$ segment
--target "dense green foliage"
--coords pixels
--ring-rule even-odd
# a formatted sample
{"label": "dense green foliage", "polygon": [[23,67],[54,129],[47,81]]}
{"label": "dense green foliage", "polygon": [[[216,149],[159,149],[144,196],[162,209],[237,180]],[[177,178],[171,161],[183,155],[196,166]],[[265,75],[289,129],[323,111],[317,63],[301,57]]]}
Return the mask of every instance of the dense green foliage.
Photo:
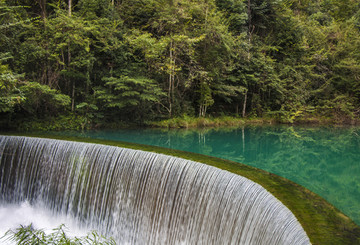
{"label": "dense green foliage", "polygon": [[271,117],[283,122],[293,123],[299,119],[319,117],[332,119],[337,122],[350,123],[360,119],[360,3],[356,0],[238,0],[197,0],[130,0],[126,1],[108,0],[69,0],[65,1],[45,0],[0,0],[0,111],[2,127],[23,127],[23,121],[52,121],[61,116],[68,121],[82,122],[70,126],[83,128],[105,124],[138,123],[187,115],[203,117],[212,116]]}
{"label": "dense green foliage", "polygon": [[13,242],[20,245],[36,244],[39,245],[55,244],[60,245],[116,245],[115,241],[112,239],[108,239],[102,236],[98,235],[95,231],[88,235],[84,237],[71,237],[67,235],[68,232],[63,225],[55,229],[49,234],[39,229],[35,229],[31,224],[28,226],[21,226],[14,231],[10,229],[0,241],[5,242]]}

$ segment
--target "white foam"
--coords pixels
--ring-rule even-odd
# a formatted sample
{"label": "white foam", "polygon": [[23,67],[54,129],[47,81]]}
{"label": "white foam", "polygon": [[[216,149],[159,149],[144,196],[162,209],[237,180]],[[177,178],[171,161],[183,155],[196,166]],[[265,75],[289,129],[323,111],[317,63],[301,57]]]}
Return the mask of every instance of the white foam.
{"label": "white foam", "polygon": [[[0,237],[3,237],[8,230],[10,229],[14,231],[21,226],[27,226],[31,224],[35,229],[39,229],[43,230],[47,234],[51,233],[55,229],[62,225],[66,225],[63,228],[68,236],[73,237],[80,237],[85,236],[90,232],[80,228],[76,220],[71,217],[64,215],[56,215],[49,211],[44,208],[37,206],[32,206],[28,201],[22,202],[24,203],[11,205],[9,204],[0,204]],[[0,240],[1,244],[5,243],[4,238]],[[12,244],[11,242],[7,242],[6,244]]]}

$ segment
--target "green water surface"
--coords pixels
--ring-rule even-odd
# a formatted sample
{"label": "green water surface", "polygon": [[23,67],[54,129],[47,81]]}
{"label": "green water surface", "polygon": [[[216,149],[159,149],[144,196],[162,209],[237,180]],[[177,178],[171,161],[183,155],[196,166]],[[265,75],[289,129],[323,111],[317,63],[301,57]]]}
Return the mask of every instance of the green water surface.
{"label": "green water surface", "polygon": [[276,126],[248,126],[241,128],[191,129],[172,130],[154,129],[102,130],[101,131],[71,132],[61,133],[66,134],[102,139],[115,140],[131,142],[164,147],[203,154],[223,158],[253,166],[287,178],[307,188],[323,197],[360,225],[360,127],[310,127]]}

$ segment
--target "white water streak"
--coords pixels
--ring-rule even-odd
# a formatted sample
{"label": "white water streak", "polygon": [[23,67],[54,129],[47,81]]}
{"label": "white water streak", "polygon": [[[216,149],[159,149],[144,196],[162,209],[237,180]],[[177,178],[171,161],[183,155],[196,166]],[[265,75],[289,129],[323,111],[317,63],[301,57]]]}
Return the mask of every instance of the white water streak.
{"label": "white water streak", "polygon": [[60,214],[70,215],[77,218],[82,227],[96,228],[100,233],[113,236],[119,244],[287,244],[310,244],[308,237],[292,213],[279,201],[261,186],[243,177],[204,164],[159,154],[102,145],[45,139],[9,136],[0,136],[0,201],[4,203],[20,203],[26,199],[31,203],[45,203],[48,208]]}

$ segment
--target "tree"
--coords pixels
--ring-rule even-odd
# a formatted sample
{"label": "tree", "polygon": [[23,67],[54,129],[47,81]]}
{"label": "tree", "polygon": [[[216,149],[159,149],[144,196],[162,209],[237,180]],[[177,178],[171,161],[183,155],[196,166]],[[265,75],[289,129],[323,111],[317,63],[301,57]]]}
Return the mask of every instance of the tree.
{"label": "tree", "polygon": [[114,77],[102,78],[105,82],[106,88],[98,88],[95,93],[97,99],[100,100],[103,105],[108,108],[117,108],[121,111],[126,111],[126,117],[129,117],[129,110],[132,115],[131,118],[136,119],[141,119],[142,115],[150,110],[155,104],[160,102],[161,98],[164,94],[161,89],[155,81],[144,77],[130,77],[125,75],[121,75],[118,77]]}
{"label": "tree", "polygon": [[55,116],[67,109],[70,104],[70,100],[69,96],[62,94],[46,85],[42,85],[38,83],[34,82],[25,82],[20,86],[20,90],[24,93],[25,98],[21,104],[21,108],[30,115],[34,117],[49,116]]}
{"label": "tree", "polygon": [[6,61],[6,60],[11,58],[9,54],[0,54],[0,113],[10,113],[14,112],[15,108],[22,103],[25,99],[23,92],[19,89],[19,85],[21,76],[13,73],[8,67],[7,65],[3,65],[2,62]]}

